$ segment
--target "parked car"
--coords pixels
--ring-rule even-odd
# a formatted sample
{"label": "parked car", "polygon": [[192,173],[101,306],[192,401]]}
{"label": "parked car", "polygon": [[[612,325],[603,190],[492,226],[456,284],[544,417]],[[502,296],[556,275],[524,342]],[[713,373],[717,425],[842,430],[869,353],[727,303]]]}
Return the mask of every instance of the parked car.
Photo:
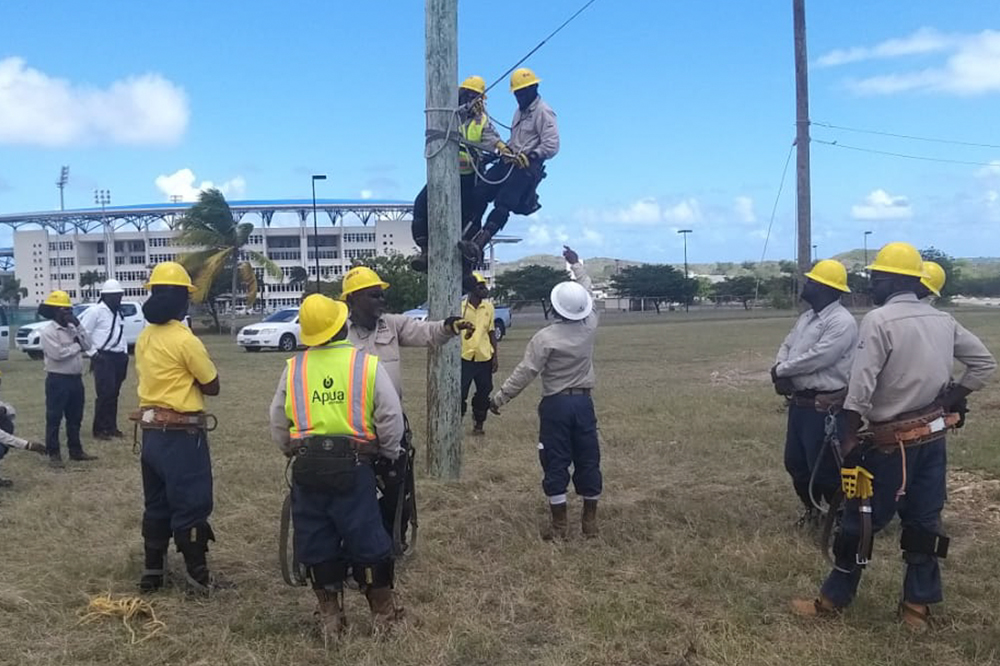
{"label": "parked car", "polygon": [[277,311],[267,317],[259,323],[247,325],[238,332],[236,343],[248,352],[257,352],[263,349],[278,349],[284,352],[292,352],[300,346],[300,329],[298,313],[298,308],[285,308]]}
{"label": "parked car", "polygon": [[[142,312],[140,303],[133,301],[122,301],[120,311],[124,320],[124,337],[130,352],[134,346],[139,335],[147,323]],[[21,326],[16,333],[15,343],[18,349],[26,353],[31,359],[38,360],[43,359],[43,354],[40,341],[40,334],[41,328],[51,322],[45,321],[39,321]],[[74,314],[78,319],[86,309],[95,305],[90,303],[73,305]],[[104,341],[92,341],[96,344],[100,344]]]}
{"label": "parked car", "polygon": [[[505,306],[495,305],[495,318],[494,322],[496,338],[498,342],[504,338],[507,330],[512,324],[512,317],[510,309]],[[427,306],[425,304],[417,308],[404,312],[403,314],[419,321],[425,321],[428,315]]]}

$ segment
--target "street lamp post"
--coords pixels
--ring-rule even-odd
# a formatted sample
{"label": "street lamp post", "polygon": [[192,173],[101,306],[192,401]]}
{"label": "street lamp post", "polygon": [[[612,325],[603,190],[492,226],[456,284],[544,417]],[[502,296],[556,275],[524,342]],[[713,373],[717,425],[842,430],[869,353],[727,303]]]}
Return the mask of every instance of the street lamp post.
{"label": "street lamp post", "polygon": [[102,226],[104,230],[105,237],[106,257],[106,276],[108,280],[114,277],[114,252],[115,252],[113,231],[109,229],[105,215],[105,206],[109,204],[111,199],[109,190],[95,190],[95,204],[101,205],[102,215]]}
{"label": "street lamp post", "polygon": [[685,280],[684,284],[685,306],[685,311],[689,313],[689,303],[690,299],[688,293],[688,269],[687,246],[687,238],[688,234],[692,233],[692,229],[680,229],[677,233],[682,235],[684,248],[684,276]]}
{"label": "street lamp post", "polygon": [[[57,286],[61,291],[61,256],[60,247],[62,231],[64,230],[64,222],[61,218],[55,228],[57,233],[56,250],[57,269],[56,273],[57,277]],[[69,166],[62,166],[60,176],[56,183],[60,193],[60,211],[64,211],[64,188],[68,182],[69,172]]]}
{"label": "street lamp post", "polygon": [[312,198],[314,221],[314,250],[316,273],[316,284],[317,294],[320,293],[320,265],[319,250],[318,221],[315,186],[317,180],[327,180],[327,175],[312,175],[311,179],[312,183]]}
{"label": "street lamp post", "polygon": [[868,268],[867,270],[868,262],[868,249],[867,240],[868,236],[872,234],[872,231],[864,231],[864,260],[865,270],[867,274]]}
{"label": "street lamp post", "polygon": [[813,263],[817,262],[818,256],[818,245],[813,244],[815,245],[812,245],[813,255]]}

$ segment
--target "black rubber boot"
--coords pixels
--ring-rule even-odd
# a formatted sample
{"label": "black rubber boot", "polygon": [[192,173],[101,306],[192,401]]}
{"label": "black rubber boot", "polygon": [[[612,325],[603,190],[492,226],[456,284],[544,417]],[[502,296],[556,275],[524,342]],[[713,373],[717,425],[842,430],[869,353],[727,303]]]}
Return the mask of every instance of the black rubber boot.
{"label": "black rubber boot", "polygon": [[138,586],[141,592],[153,592],[162,588],[165,584],[166,564],[166,555],[172,533],[169,520],[158,520],[144,519],[142,526],[142,535],[144,539],[144,570]]}
{"label": "black rubber boot", "polygon": [[208,541],[215,541],[213,531],[207,522],[193,527],[178,531],[173,535],[177,549],[183,555],[189,581],[198,591],[207,592],[212,588],[212,580],[207,563]]}

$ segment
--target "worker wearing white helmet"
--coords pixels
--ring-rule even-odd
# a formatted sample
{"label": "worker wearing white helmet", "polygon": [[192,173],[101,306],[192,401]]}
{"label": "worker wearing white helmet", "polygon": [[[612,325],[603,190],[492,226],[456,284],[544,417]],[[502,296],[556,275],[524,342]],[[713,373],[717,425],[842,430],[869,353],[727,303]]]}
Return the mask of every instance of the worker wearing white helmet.
{"label": "worker wearing white helmet", "polygon": [[551,514],[551,529],[546,538],[565,538],[567,531],[567,491],[570,479],[570,465],[574,468],[572,478],[576,492],[584,501],[582,528],[585,537],[598,535],[597,506],[602,490],[602,480],[597,423],[591,393],[595,383],[593,356],[598,320],[594,307],[590,280],[576,252],[566,246],[563,256],[570,266],[575,280],[558,283],[552,290],[550,300],[558,321],[536,333],[527,346],[524,358],[491,399],[491,410],[499,415],[499,408],[516,397],[537,375],[541,375],[543,397],[538,409],[540,420],[539,455],[544,474],[543,489],[548,498]]}
{"label": "worker wearing white helmet", "polygon": [[127,375],[128,361],[127,342],[124,336],[124,322],[120,307],[124,292],[118,280],[112,278],[105,281],[101,289],[99,303],[87,309],[81,316],[81,324],[86,330],[93,346],[86,354],[90,357],[96,396],[92,433],[95,439],[106,440],[124,436],[117,426],[118,401],[121,387]]}

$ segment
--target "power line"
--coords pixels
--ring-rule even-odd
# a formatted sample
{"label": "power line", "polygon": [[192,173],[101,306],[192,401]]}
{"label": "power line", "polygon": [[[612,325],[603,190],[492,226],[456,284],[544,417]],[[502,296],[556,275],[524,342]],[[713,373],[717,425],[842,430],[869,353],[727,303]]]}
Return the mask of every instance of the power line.
{"label": "power line", "polygon": [[985,143],[926,137],[875,130],[862,129],[827,123],[816,121],[811,121],[811,125],[827,128],[851,132],[885,136],[910,140],[974,147],[978,147],[996,149],[1000,149],[1000,145]]}
{"label": "power line", "polygon": [[558,27],[548,35],[524,56],[519,60],[495,81],[487,87],[483,94],[494,87],[503,80],[532,55],[536,52],[550,39],[558,33],[574,20],[597,0],[589,0],[579,9]]}
{"label": "power line", "polygon": [[856,151],[915,160],[934,162],[966,165],[995,167],[999,164],[996,162],[987,162],[960,160],[944,158],[939,158],[906,154],[867,148],[840,143],[837,141],[826,141],[813,138],[813,142],[833,147]]}
{"label": "power line", "polygon": [[[777,208],[786,178],[788,167],[796,144],[793,140],[789,147],[778,188],[764,241],[761,257],[761,263],[765,261],[766,252]],[[759,289],[761,277],[758,273],[755,288],[754,301],[757,301],[759,294]],[[798,230],[796,224],[796,240]]]}

